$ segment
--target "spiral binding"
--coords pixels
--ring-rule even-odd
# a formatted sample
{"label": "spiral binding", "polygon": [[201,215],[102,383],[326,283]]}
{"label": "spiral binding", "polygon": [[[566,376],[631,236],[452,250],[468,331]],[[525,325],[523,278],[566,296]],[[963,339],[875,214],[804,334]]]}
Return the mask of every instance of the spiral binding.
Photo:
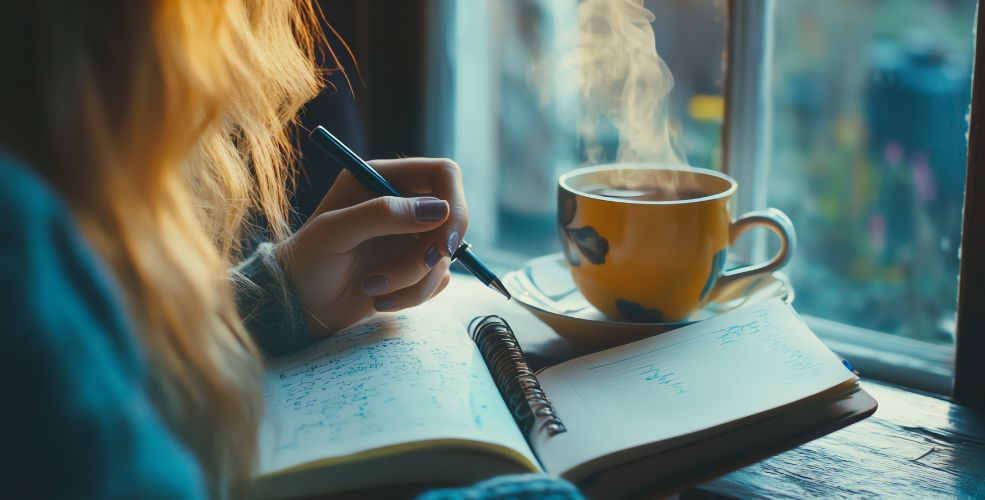
{"label": "spiral binding", "polygon": [[504,319],[495,315],[474,318],[469,329],[498,387],[514,418],[525,435],[529,435],[538,421],[542,422],[537,431],[546,431],[550,437],[567,431],[542,388],[534,373],[529,367],[513,331]]}

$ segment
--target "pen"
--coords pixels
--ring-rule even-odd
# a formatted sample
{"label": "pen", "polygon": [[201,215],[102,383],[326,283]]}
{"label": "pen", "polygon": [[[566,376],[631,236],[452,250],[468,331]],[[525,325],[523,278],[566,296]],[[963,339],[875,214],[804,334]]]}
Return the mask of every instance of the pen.
{"label": "pen", "polygon": [[[382,196],[402,196],[377,172],[343,143],[322,126],[317,126],[310,135],[311,140],[320,148],[354,176],[361,183]],[[472,253],[470,245],[463,240],[458,248],[451,257],[453,261],[457,261],[484,284],[510,300],[511,296],[497,276],[490,270]]]}

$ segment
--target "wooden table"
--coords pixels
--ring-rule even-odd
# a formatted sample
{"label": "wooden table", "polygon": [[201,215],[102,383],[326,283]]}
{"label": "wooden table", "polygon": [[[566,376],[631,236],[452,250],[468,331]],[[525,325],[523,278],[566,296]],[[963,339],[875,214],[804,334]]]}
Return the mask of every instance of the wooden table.
{"label": "wooden table", "polygon": [[928,396],[863,379],[864,388],[880,403],[877,412],[866,420],[683,493],[681,499],[720,498],[830,498],[839,497],[888,498],[985,498],[985,416],[936,397]]}
{"label": "wooden table", "polygon": [[[877,412],[866,420],[794,449],[734,472],[681,494],[681,499],[722,498],[817,498],[848,497],[879,498],[985,498],[985,416],[934,396],[922,394],[863,379],[863,387],[880,403]],[[470,277],[456,275],[445,292],[435,301],[454,309],[465,322],[478,315],[497,314],[505,316],[515,330],[532,367],[559,362],[582,353],[533,316],[512,302],[504,301]]]}

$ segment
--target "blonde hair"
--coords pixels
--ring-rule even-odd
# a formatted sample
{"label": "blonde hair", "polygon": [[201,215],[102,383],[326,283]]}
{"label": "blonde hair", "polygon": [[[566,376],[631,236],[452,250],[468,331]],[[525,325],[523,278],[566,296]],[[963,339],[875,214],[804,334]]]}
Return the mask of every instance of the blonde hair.
{"label": "blonde hair", "polygon": [[9,2],[0,11],[17,25],[2,36],[4,60],[11,61],[16,92],[5,91],[1,97],[0,144],[29,161],[66,199],[85,234],[114,272],[149,358],[153,396],[171,427],[198,456],[206,472],[213,497],[235,495],[252,470],[261,405],[258,352],[237,316],[227,273],[251,216],[261,215],[275,240],[288,234],[286,188],[290,183],[294,155],[289,130],[299,108],[318,93],[324,83],[314,58],[324,42],[318,12],[309,0],[178,0],[93,2],[67,0],[40,2]]}

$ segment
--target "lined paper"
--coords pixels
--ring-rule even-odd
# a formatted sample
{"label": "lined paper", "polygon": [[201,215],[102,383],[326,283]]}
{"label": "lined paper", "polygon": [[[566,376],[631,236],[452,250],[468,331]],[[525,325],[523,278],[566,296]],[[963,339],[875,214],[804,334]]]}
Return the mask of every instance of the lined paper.
{"label": "lined paper", "polygon": [[260,432],[261,473],[267,473],[317,460],[339,457],[380,447],[431,439],[468,439],[494,443],[511,448],[536,464],[530,450],[508,411],[477,349],[458,320],[433,306],[423,306],[403,313],[378,315],[343,332],[321,341],[297,355],[277,360],[266,373],[264,392],[267,413]]}
{"label": "lined paper", "polygon": [[854,378],[837,357],[819,341],[787,304],[777,299],[739,310],[665,334],[579,358],[547,369],[539,374],[540,381],[569,429],[569,435],[581,443],[565,445],[563,436],[552,440],[550,449],[541,454],[549,471],[556,472],[543,455],[566,455],[566,462],[586,460],[597,455],[650,442],[670,439],[724,424],[786,405],[824,391]]}

